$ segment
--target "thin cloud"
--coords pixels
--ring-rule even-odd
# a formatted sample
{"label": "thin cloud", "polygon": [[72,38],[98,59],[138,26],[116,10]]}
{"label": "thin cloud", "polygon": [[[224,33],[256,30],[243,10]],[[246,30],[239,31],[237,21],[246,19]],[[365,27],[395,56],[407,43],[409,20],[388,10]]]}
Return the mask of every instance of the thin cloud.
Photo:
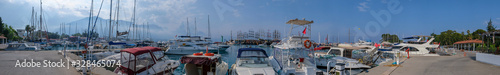
{"label": "thin cloud", "polygon": [[358,4],[360,5],[356,7],[359,9],[357,10],[364,12],[366,11],[371,7],[367,6],[367,2],[363,2]]}

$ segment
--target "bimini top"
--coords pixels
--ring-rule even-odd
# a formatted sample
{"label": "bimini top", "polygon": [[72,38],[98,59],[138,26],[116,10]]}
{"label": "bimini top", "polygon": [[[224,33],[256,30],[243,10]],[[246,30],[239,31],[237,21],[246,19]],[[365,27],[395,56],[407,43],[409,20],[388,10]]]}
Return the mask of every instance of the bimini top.
{"label": "bimini top", "polygon": [[419,39],[421,37],[405,37],[407,38],[402,38],[405,39]]}
{"label": "bimini top", "polygon": [[151,51],[152,52],[157,51],[161,51],[161,49],[157,47],[154,47],[148,46],[146,47],[141,47],[129,48],[119,51],[121,52],[125,52],[135,55],[139,55],[145,53],[147,53]]}
{"label": "bimini top", "polygon": [[268,57],[268,56],[265,50],[258,48],[241,48],[238,50],[238,54],[237,58],[244,57]]}
{"label": "bimini top", "polygon": [[306,25],[314,23],[314,21],[310,20],[312,21],[308,21],[304,19],[303,20],[293,19],[291,21],[290,19],[287,23],[286,21],[286,24],[290,24],[301,25]]}

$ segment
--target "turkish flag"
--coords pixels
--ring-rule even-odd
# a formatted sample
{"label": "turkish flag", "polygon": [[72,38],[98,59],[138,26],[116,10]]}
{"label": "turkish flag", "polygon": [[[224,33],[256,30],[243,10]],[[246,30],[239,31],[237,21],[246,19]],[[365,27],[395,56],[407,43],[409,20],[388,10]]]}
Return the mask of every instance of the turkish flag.
{"label": "turkish flag", "polygon": [[306,34],[306,32],[307,26],[303,31],[303,32],[301,33]]}

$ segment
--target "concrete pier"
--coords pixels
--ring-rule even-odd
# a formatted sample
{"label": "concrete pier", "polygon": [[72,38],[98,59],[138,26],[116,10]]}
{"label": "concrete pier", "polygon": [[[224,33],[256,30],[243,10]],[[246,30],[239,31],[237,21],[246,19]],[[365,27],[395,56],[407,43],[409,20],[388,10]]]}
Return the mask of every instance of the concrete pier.
{"label": "concrete pier", "polygon": [[497,66],[477,61],[475,61],[475,52],[470,52],[466,51],[466,56],[464,56],[464,52],[457,51],[456,55],[448,56],[412,56],[411,55],[409,59],[404,58],[400,58],[404,60],[399,67],[384,66],[386,65],[390,65],[393,61],[387,63],[381,64],[381,65],[368,70],[370,72],[364,72],[358,75],[496,75],[500,74],[500,66]]}
{"label": "concrete pier", "polygon": [[[82,73],[78,71],[78,69],[70,65],[68,66],[66,61],[81,60],[83,59],[74,54],[68,52],[67,54],[67,58],[64,58],[62,54],[57,51],[0,51],[0,74],[3,75],[81,75]],[[43,61],[45,60],[52,61],[59,61],[62,59],[63,62],[65,62],[65,67],[60,67],[56,68],[52,67],[15,67],[17,60],[21,62],[25,61],[24,60],[25,58],[27,62],[31,62],[31,58],[32,59],[36,62],[42,62],[42,65],[44,65]],[[91,74],[96,75],[116,75],[116,74],[112,72],[101,67],[95,67],[91,72]]]}
{"label": "concrete pier", "polygon": [[21,63],[22,62],[26,59],[30,61],[31,61],[32,58],[35,62],[43,62],[43,60],[58,61],[60,61],[60,59],[64,59],[62,60],[65,61],[67,60],[65,59],[55,51],[37,51],[39,52],[31,51],[0,51],[0,74],[5,75],[81,75],[77,70],[71,67],[68,69],[69,66],[57,68],[37,67],[15,67],[15,65],[18,59]]}

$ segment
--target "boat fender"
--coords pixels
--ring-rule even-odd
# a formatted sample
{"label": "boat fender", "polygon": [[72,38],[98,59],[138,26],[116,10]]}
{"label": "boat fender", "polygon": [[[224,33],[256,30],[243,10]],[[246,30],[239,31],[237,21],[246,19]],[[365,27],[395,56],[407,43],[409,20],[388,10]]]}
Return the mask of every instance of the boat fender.
{"label": "boat fender", "polygon": [[305,40],[304,43],[304,47],[306,48],[310,48],[312,46],[312,42],[309,40]]}

